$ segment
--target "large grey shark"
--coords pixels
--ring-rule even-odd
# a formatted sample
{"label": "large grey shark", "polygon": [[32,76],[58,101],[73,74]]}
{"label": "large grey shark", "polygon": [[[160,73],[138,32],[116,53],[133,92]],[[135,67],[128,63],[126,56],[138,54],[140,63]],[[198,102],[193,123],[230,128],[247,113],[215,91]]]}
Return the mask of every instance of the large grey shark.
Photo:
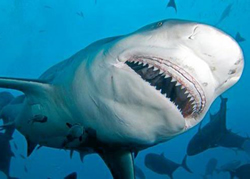
{"label": "large grey shark", "polygon": [[[201,121],[215,98],[236,83],[242,74],[244,63],[243,54],[238,44],[229,36],[217,29],[208,25],[193,22],[178,20],[165,20],[148,25],[133,33],[127,35],[105,39],[95,42],[66,60],[54,66],[48,70],[37,80],[9,78],[0,78],[0,87],[14,89],[21,91],[25,94],[25,99],[22,105],[22,109],[15,121],[16,128],[27,138],[30,144],[38,144],[50,147],[76,150],[85,154],[98,153],[108,166],[114,178],[134,179],[133,153],[166,141],[186,131]],[[80,141],[76,136],[66,140],[70,129],[68,124],[75,126],[82,126],[84,130]],[[31,124],[29,121],[38,115],[46,117],[48,122]]]}

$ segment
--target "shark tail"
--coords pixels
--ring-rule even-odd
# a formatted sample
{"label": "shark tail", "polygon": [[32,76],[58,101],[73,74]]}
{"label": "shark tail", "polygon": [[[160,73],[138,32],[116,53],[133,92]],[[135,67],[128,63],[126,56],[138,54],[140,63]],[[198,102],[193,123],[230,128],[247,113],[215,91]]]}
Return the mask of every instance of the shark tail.
{"label": "shark tail", "polygon": [[187,155],[185,155],[185,157],[183,159],[181,166],[190,173],[193,173],[187,165]]}

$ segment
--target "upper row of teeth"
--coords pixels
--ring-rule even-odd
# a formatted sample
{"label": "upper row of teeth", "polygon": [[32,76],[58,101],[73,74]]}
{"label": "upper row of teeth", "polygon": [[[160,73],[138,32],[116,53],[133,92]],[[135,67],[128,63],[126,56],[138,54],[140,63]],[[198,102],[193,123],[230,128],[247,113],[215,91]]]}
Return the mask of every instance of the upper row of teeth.
{"label": "upper row of teeth", "polygon": [[[153,71],[155,71],[159,70],[159,74],[163,74],[164,73],[165,77],[163,78],[167,78],[172,77],[171,82],[176,82],[175,86],[181,86],[181,89],[183,89],[186,87],[180,83],[174,78],[168,74],[165,73],[164,72],[163,70],[159,69],[153,65],[152,64],[144,63],[140,61],[135,62],[134,60],[133,62],[134,64],[138,63],[138,65],[142,65],[141,64],[144,66],[148,65],[148,68],[152,68],[153,66]],[[191,98],[190,99],[189,101],[193,101],[194,102],[190,104],[193,105],[193,110],[195,111],[197,107],[194,97],[186,90],[184,94],[188,94],[187,98]],[[161,90],[160,91],[161,93]]]}

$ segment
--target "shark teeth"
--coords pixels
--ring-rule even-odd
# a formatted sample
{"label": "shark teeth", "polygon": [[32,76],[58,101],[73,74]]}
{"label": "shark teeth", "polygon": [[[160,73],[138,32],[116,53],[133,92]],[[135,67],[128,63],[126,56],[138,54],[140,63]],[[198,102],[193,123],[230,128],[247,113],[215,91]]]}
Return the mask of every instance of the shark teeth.
{"label": "shark teeth", "polygon": [[185,86],[175,78],[168,72],[158,68],[151,64],[147,64],[144,62],[126,61],[125,63],[133,70],[139,75],[141,76],[141,78],[147,82],[163,95],[165,97],[169,99],[177,108],[181,113],[183,116],[185,118],[195,113],[196,113],[197,105],[195,101],[195,99]]}
{"label": "shark teeth", "polygon": [[152,68],[154,66],[150,64],[149,63],[148,68]]}

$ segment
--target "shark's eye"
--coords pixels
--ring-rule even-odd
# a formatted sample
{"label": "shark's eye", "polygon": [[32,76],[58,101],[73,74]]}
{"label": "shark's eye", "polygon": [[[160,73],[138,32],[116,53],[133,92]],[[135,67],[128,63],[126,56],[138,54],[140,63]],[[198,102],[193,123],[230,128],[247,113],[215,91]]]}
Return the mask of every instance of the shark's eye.
{"label": "shark's eye", "polygon": [[163,24],[163,22],[158,22],[156,26],[157,27],[161,27]]}

